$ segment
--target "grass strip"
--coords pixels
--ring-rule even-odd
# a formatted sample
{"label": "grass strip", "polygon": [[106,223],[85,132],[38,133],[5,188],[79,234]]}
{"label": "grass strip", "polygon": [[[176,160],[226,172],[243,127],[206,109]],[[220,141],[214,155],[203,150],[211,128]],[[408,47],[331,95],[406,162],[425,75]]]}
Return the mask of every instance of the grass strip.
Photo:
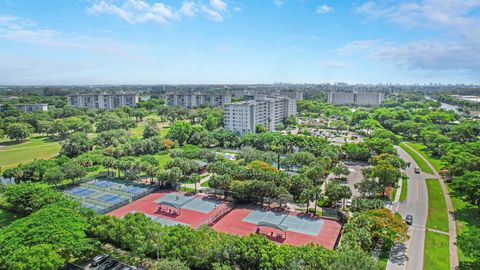
{"label": "grass strip", "polygon": [[402,142],[399,146],[404,150],[413,158],[415,162],[423,172],[431,174],[433,174],[433,172],[426,162],[423,160],[419,154],[410,148],[404,143]]}
{"label": "grass strip", "polygon": [[430,231],[426,231],[425,240],[424,255],[424,259],[423,270],[448,270],[450,267],[449,244],[449,236]]}
{"label": "grass strip", "polygon": [[424,144],[420,143],[418,143],[406,142],[406,144],[416,150],[422,156],[430,162],[437,172],[440,172],[443,167],[440,159],[432,158],[428,152],[426,147]]}
{"label": "grass strip", "polygon": [[428,209],[427,222],[426,226],[429,228],[443,231],[445,232],[449,232],[448,221],[448,213],[444,195],[439,182],[437,179],[427,179],[426,181],[428,192]]}
{"label": "grass strip", "polygon": [[402,185],[401,190],[400,197],[399,201],[402,202],[406,200],[407,199],[408,185],[408,178],[406,177],[402,177]]}

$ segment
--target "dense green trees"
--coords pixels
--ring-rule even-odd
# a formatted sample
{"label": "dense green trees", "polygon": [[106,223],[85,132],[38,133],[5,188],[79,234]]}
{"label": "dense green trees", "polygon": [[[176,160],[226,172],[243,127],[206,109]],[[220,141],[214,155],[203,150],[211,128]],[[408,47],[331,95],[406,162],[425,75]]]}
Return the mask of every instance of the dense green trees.
{"label": "dense green trees", "polygon": [[3,207],[24,216],[32,213],[50,204],[56,203],[69,204],[75,205],[74,201],[68,199],[63,197],[62,193],[56,191],[50,188],[45,184],[31,183],[20,183],[22,184],[8,185],[2,195],[3,201]]}
{"label": "dense green trees", "polygon": [[0,230],[0,269],[57,269],[63,265],[64,261],[84,258],[92,253],[95,249],[94,242],[86,237],[87,224],[85,220],[79,213],[72,209],[52,204],[39,210],[27,217],[15,221],[5,228]]}
{"label": "dense green trees", "polygon": [[6,127],[6,133],[9,138],[13,140],[19,141],[23,141],[29,137],[33,131],[31,125],[23,123],[12,123]]}
{"label": "dense green trees", "polygon": [[65,155],[69,157],[74,157],[92,150],[93,146],[93,144],[89,138],[88,137],[86,133],[81,132],[77,132],[68,136],[62,143],[62,147],[60,153],[60,154]]}
{"label": "dense green trees", "polygon": [[471,203],[475,205],[480,206],[480,171],[469,171],[462,176],[454,177],[453,181],[452,186],[456,191],[464,195],[466,200]]}

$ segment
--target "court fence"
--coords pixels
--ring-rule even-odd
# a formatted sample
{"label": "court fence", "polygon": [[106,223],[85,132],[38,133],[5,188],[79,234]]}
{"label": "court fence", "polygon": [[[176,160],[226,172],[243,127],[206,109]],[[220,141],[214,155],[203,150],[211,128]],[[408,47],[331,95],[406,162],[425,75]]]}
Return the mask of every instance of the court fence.
{"label": "court fence", "polygon": [[210,217],[198,225],[197,228],[203,225],[211,226],[224,216],[229,213],[235,208],[235,204],[233,203],[229,203],[226,207],[215,214],[214,216]]}
{"label": "court fence", "polygon": [[95,207],[95,208],[99,210],[95,212],[102,214],[110,212],[123,206],[129,203],[129,201],[128,200],[124,200],[120,202],[114,203],[113,204],[94,198],[86,196],[82,196],[69,193],[65,192],[64,194],[67,196],[72,198],[82,203],[86,203]]}

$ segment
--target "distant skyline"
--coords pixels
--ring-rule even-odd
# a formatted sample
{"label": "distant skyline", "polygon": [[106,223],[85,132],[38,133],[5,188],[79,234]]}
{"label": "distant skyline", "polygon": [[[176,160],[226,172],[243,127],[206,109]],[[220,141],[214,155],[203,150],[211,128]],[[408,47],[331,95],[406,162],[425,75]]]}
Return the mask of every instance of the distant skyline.
{"label": "distant skyline", "polygon": [[0,0],[0,85],[147,84],[246,84],[282,82],[287,83],[362,83],[427,84],[431,83],[456,84],[480,84],[480,0],[460,1],[451,0],[405,1],[240,0],[190,0],[184,1],[162,0],[28,0],[22,1]]}

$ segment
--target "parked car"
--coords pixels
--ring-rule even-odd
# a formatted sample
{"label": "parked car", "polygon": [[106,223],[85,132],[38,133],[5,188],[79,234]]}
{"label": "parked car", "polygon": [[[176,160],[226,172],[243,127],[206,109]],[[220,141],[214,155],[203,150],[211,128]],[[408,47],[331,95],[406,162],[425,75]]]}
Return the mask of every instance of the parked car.
{"label": "parked car", "polygon": [[407,216],[406,214],[405,221],[408,225],[412,225],[413,223],[413,216],[409,214]]}
{"label": "parked car", "polygon": [[94,266],[95,267],[101,264],[110,257],[108,256],[110,255],[104,254],[100,254],[93,258],[91,262],[91,266]]}
{"label": "parked car", "polygon": [[109,260],[104,261],[101,265],[96,268],[98,270],[109,270],[113,268],[119,264],[119,262],[113,260],[107,259]]}
{"label": "parked car", "polygon": [[416,174],[420,174],[421,171],[419,167],[415,167],[414,170],[414,171]]}

